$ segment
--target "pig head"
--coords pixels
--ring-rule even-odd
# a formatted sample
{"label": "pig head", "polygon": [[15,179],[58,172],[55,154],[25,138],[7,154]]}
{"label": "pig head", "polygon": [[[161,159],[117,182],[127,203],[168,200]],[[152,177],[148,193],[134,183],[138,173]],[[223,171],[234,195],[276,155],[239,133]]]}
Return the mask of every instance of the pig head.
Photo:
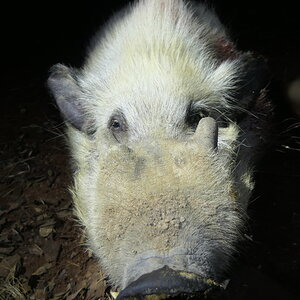
{"label": "pig head", "polygon": [[201,4],[192,8],[183,1],[160,1],[148,0],[139,2],[115,18],[100,35],[96,36],[84,66],[79,70],[59,64],[52,68],[48,84],[66,121],[70,147],[75,162],[74,183],[72,190],[77,216],[86,229],[89,244],[108,274],[112,284],[122,290],[118,299],[151,295],[172,295],[202,292],[213,286],[219,287],[242,231],[248,202],[253,187],[252,176],[253,163],[260,144],[266,115],[270,111],[264,99],[264,89],[267,83],[267,70],[264,59],[255,57],[250,53],[238,52],[228,38],[224,29],[214,14]]}

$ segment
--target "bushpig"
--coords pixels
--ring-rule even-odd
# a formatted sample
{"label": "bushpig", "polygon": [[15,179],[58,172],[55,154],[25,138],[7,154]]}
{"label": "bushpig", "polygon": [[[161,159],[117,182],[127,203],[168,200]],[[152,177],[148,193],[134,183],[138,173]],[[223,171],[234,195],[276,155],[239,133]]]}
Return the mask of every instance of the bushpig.
{"label": "bushpig", "polygon": [[122,10],[92,39],[84,65],[79,70],[59,64],[52,67],[48,85],[67,124],[67,135],[75,167],[72,191],[76,213],[87,234],[90,247],[107,273],[113,286],[121,291],[118,298],[202,293],[214,286],[220,286],[243,231],[247,207],[253,186],[253,169],[256,158],[264,141],[264,134],[270,106],[265,94],[269,78],[269,73],[265,59],[250,52],[239,51],[212,9],[200,3],[187,3],[182,0],[140,0]]}

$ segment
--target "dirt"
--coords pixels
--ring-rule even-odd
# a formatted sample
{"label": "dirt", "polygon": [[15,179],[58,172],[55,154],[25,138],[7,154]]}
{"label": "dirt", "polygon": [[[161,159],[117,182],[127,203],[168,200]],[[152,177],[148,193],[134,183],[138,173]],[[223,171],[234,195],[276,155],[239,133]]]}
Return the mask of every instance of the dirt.
{"label": "dirt", "polygon": [[[51,106],[51,102],[40,102],[41,97],[47,97],[43,88],[43,84],[39,83],[28,89],[30,98],[27,102],[15,103],[15,107],[10,106],[11,112],[6,114],[1,122],[4,135],[1,139],[1,165],[0,169],[1,187],[1,195],[0,212],[1,218],[0,255],[1,259],[0,268],[0,276],[2,284],[0,288],[0,299],[92,299],[104,297],[106,288],[105,283],[105,276],[99,268],[91,254],[83,245],[84,239],[80,228],[74,219],[72,211],[72,203],[67,188],[71,182],[68,160],[68,153],[56,114]],[[24,89],[14,90],[14,97],[20,99],[25,98]],[[11,130],[12,118],[16,126]],[[14,291],[11,286],[15,287]]]}
{"label": "dirt", "polygon": [[[49,36],[38,36],[36,28],[27,39],[32,45],[24,50],[26,54],[15,59],[12,64],[10,60],[4,61],[4,69],[0,126],[0,299],[67,299],[111,299],[106,276],[99,267],[91,252],[86,249],[82,229],[76,221],[72,211],[72,202],[67,189],[71,181],[68,151],[64,141],[63,126],[59,114],[45,88],[44,84],[49,66],[58,61],[60,51],[53,47],[47,48]],[[275,107],[275,118],[271,128],[270,144],[257,168],[256,177],[256,189],[249,208],[249,228],[245,234],[245,241],[241,245],[241,251],[228,275],[229,281],[223,299],[295,299],[299,297],[300,269],[300,208],[299,189],[300,167],[300,125],[299,117],[290,105],[285,95],[287,86],[290,81],[300,75],[300,63],[298,59],[298,48],[300,37],[292,12],[285,17],[285,27],[274,26],[275,18],[282,16],[278,7],[268,21],[263,19],[268,9],[251,7],[247,13],[243,24],[241,20],[245,18],[227,10],[227,21],[231,19],[231,27],[239,29],[239,42],[242,47],[260,52],[267,56],[274,76],[270,91]],[[76,43],[73,35],[73,40],[65,45],[61,52],[65,59],[68,52]],[[47,33],[52,32],[51,26],[47,25],[40,10],[40,23],[45,26]],[[56,42],[63,43],[65,35],[73,30],[69,28],[58,36]],[[31,25],[24,25],[26,29],[20,29],[23,36],[28,28],[32,29]],[[17,51],[12,51],[8,57],[14,57]],[[82,40],[86,29],[80,32]],[[58,20],[55,29],[63,22]],[[241,3],[236,11],[242,11]],[[33,49],[38,49],[32,54],[28,53]],[[80,48],[81,38],[76,44]],[[256,22],[254,28],[253,18]]]}

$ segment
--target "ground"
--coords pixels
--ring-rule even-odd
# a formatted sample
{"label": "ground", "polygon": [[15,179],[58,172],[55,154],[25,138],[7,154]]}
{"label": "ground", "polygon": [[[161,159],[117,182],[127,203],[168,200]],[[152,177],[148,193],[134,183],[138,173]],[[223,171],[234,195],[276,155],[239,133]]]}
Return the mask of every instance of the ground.
{"label": "ground", "polygon": [[[0,129],[0,299],[67,299],[109,299],[110,295],[106,276],[101,270],[91,252],[86,249],[82,229],[77,223],[72,210],[73,205],[68,190],[71,180],[68,150],[65,143],[61,118],[45,88],[46,70],[56,60],[48,52],[46,61],[40,69],[36,64],[30,69],[16,64],[7,68],[2,95]],[[268,57],[273,76],[272,83],[269,88],[275,109],[274,123],[270,124],[271,136],[270,143],[256,170],[256,188],[249,209],[249,224],[240,252],[228,275],[229,281],[223,299],[295,299],[300,296],[299,288],[300,278],[300,205],[299,192],[300,164],[300,126],[299,116],[286,97],[286,90],[290,81],[300,76],[297,45],[300,35],[296,35],[297,31],[280,31],[279,26],[263,33],[259,30],[267,25],[258,19],[256,27],[244,25],[240,28],[239,42],[242,47],[258,50]],[[240,21],[241,17],[229,15],[232,19],[232,29]],[[249,23],[256,14],[253,7],[247,14]],[[293,26],[293,20],[288,20],[286,27]]]}

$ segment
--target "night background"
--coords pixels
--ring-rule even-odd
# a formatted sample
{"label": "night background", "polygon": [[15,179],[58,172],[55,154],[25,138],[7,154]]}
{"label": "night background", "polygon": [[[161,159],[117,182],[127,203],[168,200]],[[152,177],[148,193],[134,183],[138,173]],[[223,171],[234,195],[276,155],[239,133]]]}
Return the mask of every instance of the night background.
{"label": "night background", "polygon": [[[107,280],[90,253],[80,246],[84,241],[72,213],[72,203],[66,187],[72,181],[68,161],[68,150],[64,142],[62,121],[54,103],[45,86],[49,68],[56,62],[79,67],[84,59],[86,46],[93,35],[108,18],[129,1],[111,1],[107,3],[87,1],[79,4],[48,1],[36,5],[13,2],[1,9],[2,20],[6,20],[2,25],[1,46],[2,50],[0,132],[0,299],[109,299],[109,288],[104,284]],[[298,8],[295,1],[272,2],[252,1],[216,1],[206,1],[212,4],[240,50],[251,50],[264,55],[268,60],[272,75],[269,94],[274,104],[274,121],[270,124],[271,140],[256,171],[256,187],[249,209],[249,227],[239,255],[232,267],[229,284],[224,299],[286,299],[299,299],[300,269],[300,199],[299,195],[300,175],[300,103],[292,104],[286,95],[289,84],[300,76],[300,32]]]}

